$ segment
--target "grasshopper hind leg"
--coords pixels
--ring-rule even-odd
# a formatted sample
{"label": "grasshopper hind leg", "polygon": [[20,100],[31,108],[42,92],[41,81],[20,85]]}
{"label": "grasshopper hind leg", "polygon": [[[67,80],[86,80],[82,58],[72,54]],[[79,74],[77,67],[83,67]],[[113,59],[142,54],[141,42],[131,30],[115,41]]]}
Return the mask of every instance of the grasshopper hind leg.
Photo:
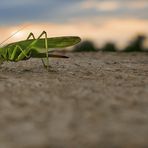
{"label": "grasshopper hind leg", "polygon": [[28,40],[32,37],[34,40],[35,38],[35,37],[33,33],[31,32],[27,38],[26,40]]}
{"label": "grasshopper hind leg", "polygon": [[44,60],[43,58],[42,61],[42,62],[44,66],[48,71],[49,69],[49,64],[48,51],[48,45],[47,38],[47,34],[44,30],[38,38],[39,40],[44,34],[45,36],[45,41],[46,55],[46,64]]}
{"label": "grasshopper hind leg", "polygon": [[46,65],[43,57],[41,60],[44,67],[45,68],[48,70],[50,69],[48,68],[52,68],[49,64],[47,67],[47,63]]}
{"label": "grasshopper hind leg", "polygon": [[[46,63],[43,58],[41,60],[43,64],[43,65],[47,70],[49,68],[49,64],[48,53],[48,47],[47,38],[47,34],[44,30],[37,39],[40,39],[44,34],[45,36],[45,41],[46,55]],[[33,33],[32,32],[28,35],[27,40],[28,40],[32,37],[34,39],[36,39]]]}

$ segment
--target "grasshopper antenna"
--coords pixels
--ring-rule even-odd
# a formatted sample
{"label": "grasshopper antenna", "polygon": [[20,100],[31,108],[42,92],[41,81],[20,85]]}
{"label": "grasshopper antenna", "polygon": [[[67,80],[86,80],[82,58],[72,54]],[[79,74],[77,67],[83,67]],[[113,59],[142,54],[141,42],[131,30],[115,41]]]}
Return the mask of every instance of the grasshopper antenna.
{"label": "grasshopper antenna", "polygon": [[21,28],[10,36],[0,43],[0,46],[4,43],[15,35],[19,32],[26,28],[27,27],[31,25],[27,25]]}

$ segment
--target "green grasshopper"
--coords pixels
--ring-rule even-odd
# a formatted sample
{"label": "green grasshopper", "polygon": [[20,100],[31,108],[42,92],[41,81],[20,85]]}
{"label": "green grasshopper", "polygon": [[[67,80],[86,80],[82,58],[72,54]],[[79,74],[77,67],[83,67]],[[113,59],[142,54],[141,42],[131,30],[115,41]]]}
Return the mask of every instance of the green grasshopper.
{"label": "green grasshopper", "polygon": [[[51,54],[51,52],[56,51],[52,48],[63,48],[71,46],[76,44],[80,42],[81,41],[80,37],[74,36],[57,37],[49,38],[48,39],[47,34],[44,30],[36,40],[33,33],[30,33],[26,40],[21,41],[17,42],[10,43],[2,47],[0,47],[0,62],[3,63],[4,61],[8,61],[17,62],[23,60],[27,60],[31,58],[41,58],[43,63],[44,67],[48,69],[49,65],[49,57],[60,58],[68,58],[67,56]],[[44,60],[44,59],[46,58],[46,64]],[[46,36],[43,38],[41,37]],[[33,39],[30,38],[32,37]]]}

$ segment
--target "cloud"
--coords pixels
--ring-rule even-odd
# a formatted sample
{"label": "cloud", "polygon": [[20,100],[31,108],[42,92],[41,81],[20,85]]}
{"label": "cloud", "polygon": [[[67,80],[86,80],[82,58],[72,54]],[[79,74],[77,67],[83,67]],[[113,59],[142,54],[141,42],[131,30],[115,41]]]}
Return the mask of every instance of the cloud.
{"label": "cloud", "polygon": [[120,8],[120,3],[117,1],[100,1],[102,2],[98,1],[95,1],[91,0],[93,1],[88,0],[82,3],[82,8],[87,9],[95,9],[99,11],[112,11],[116,10]]}
{"label": "cloud", "polygon": [[[0,16],[1,20],[0,25],[11,24],[15,24],[27,22],[40,22],[44,21],[49,22],[55,22],[62,21],[62,19],[65,15],[65,20],[67,19],[66,15],[68,14],[66,10],[70,7],[75,5],[77,0],[74,2],[75,1],[62,0],[64,1],[54,0],[41,0],[43,1],[37,0],[20,0],[22,1],[17,0],[9,1],[10,0],[5,0],[0,6]],[[61,14],[63,14],[63,16],[61,19]]]}
{"label": "cloud", "polygon": [[103,1],[91,0],[85,0],[87,1],[83,1],[81,4],[82,8],[87,9],[95,9],[99,11],[117,11],[119,9],[127,9],[125,8],[132,9],[141,9],[148,8],[148,1],[144,0],[139,1],[137,0],[133,1],[129,1],[125,0],[126,1],[116,0],[111,1],[107,0]]}
{"label": "cloud", "polygon": [[[108,17],[127,18],[135,18],[148,19],[148,1],[146,0],[111,0],[106,0],[102,1],[96,0],[87,0],[85,1],[81,1],[81,9],[84,10],[88,18],[90,15],[93,19],[94,16],[103,17]],[[85,17],[85,15],[82,16]]]}
{"label": "cloud", "polygon": [[[70,22],[66,24],[52,23],[43,23],[33,24],[29,27],[23,30],[19,35],[15,36],[8,41],[11,42],[26,39],[28,34],[31,32],[33,32],[37,38],[43,30],[47,31],[49,37],[58,36],[69,36],[74,35],[79,36],[83,39],[90,39],[94,41],[98,45],[102,46],[105,42],[110,41],[117,43],[118,46],[121,47],[125,46],[129,40],[133,37],[138,34],[144,34],[148,35],[148,30],[147,28],[148,24],[148,20],[128,19],[123,19],[109,18],[111,19],[104,20],[104,22],[95,21],[94,23],[90,22],[85,22],[85,20],[81,20],[77,22]],[[9,36],[15,31],[19,29],[21,27],[15,26],[13,27],[0,27],[0,31],[2,35],[3,33],[3,38],[1,38],[0,42]],[[20,25],[23,26],[24,24]]]}
{"label": "cloud", "polygon": [[6,0],[1,3],[0,8],[0,16],[1,20],[0,25],[9,25],[22,23],[29,22],[46,22],[59,23],[63,22],[67,23],[69,21],[74,18],[80,19],[87,18],[90,20],[96,17],[110,17],[117,18],[126,17],[137,18],[148,19],[148,1],[146,0],[92,0],[61,0],[63,1],[57,0],[10,0]]}
{"label": "cloud", "polygon": [[125,3],[125,7],[129,8],[130,9],[141,9],[148,8],[148,1],[144,1],[146,0],[142,1],[130,1]]}

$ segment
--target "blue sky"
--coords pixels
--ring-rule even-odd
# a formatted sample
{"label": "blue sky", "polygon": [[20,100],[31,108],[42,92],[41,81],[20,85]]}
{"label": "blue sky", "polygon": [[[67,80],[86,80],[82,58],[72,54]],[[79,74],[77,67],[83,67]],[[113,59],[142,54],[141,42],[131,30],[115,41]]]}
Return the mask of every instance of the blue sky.
{"label": "blue sky", "polygon": [[[1,2],[0,9],[0,31],[6,27],[10,28],[10,27],[22,25],[26,23],[37,24],[47,23],[51,23],[58,27],[56,28],[61,30],[60,25],[64,25],[71,28],[73,34],[78,33],[85,38],[89,38],[96,41],[97,37],[94,32],[98,32],[98,33],[104,29],[104,34],[107,36],[102,36],[103,32],[101,33],[102,37],[98,38],[98,39],[107,40],[111,39],[110,35],[110,31],[106,32],[105,25],[108,29],[114,29],[120,25],[121,27],[121,33],[122,31],[122,27],[126,25],[127,33],[129,32],[128,27],[128,21],[130,30],[134,30],[127,36],[131,36],[135,34],[140,32],[144,32],[148,33],[148,28],[146,31],[146,27],[148,22],[148,0],[5,0]],[[116,41],[119,37],[121,41],[128,37],[124,34],[122,39],[119,35],[115,34],[112,41]],[[73,30],[78,28],[79,25],[81,30],[74,32]],[[136,24],[133,26],[135,30],[131,29],[133,24]],[[100,27],[101,30],[97,30],[97,27]],[[84,25],[85,30],[82,29]],[[120,29],[116,30],[120,32]],[[54,26],[53,30],[56,29]],[[82,33],[85,31],[86,34]],[[87,30],[89,31],[87,34]],[[8,33],[5,34],[8,35]]]}

